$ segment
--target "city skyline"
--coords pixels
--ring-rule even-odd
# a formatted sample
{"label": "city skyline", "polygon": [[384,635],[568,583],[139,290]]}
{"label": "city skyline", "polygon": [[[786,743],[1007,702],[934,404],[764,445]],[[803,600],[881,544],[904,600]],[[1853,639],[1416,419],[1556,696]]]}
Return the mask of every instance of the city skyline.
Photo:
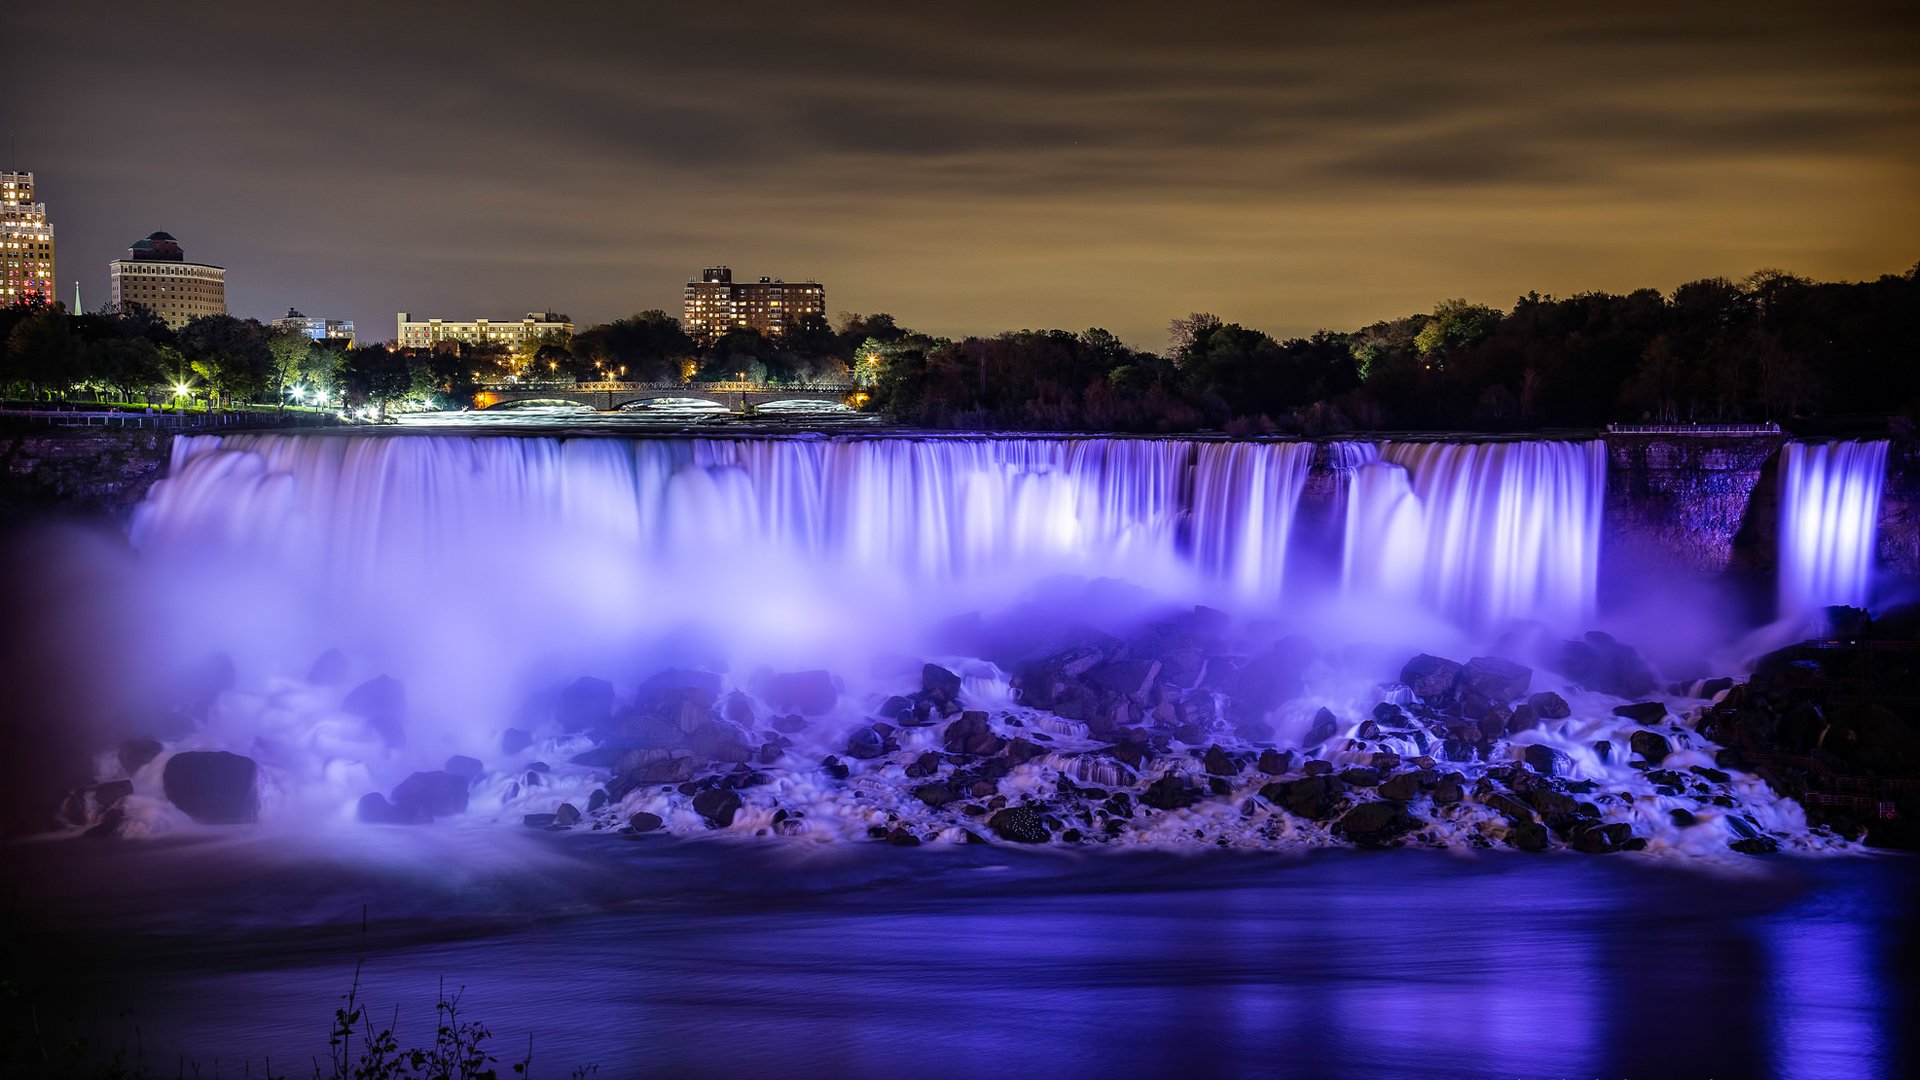
{"label": "city skyline", "polygon": [[[1141,347],[1162,347],[1168,320],[1199,309],[1283,335],[1364,325],[1459,296],[1505,308],[1521,293],[1660,288],[1772,266],[1819,279],[1855,279],[1905,271],[1920,248],[1919,30],[1889,8],[1705,5],[1599,13],[1472,4],[1340,14],[1304,9],[1248,15],[1202,4],[1172,20],[1147,4],[1025,14],[1016,34],[974,9],[933,13],[837,4],[804,21],[790,11],[701,13],[653,9],[523,25],[484,5],[455,22],[423,12],[339,15],[325,35],[300,35],[294,14],[214,6],[187,32],[160,12],[80,7],[15,15],[46,47],[23,55],[23,81],[56,105],[17,117],[13,167],[33,171],[62,237],[59,295],[107,296],[106,267],[128,237],[169,230],[237,275],[231,310],[266,319],[292,305],[380,327],[398,310],[495,313],[554,307],[587,326],[653,307],[674,313],[688,272],[706,264],[764,267],[829,283],[835,312],[889,310],[904,324],[949,336],[1020,328],[1104,326]],[[227,92],[263,78],[285,91],[262,99]],[[127,83],[161,78],[165,94],[128,95]]]}

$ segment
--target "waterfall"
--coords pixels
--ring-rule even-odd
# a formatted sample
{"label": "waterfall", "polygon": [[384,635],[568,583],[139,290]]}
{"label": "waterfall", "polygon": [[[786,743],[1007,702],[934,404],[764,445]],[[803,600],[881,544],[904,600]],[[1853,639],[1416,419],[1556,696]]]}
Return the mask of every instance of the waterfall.
{"label": "waterfall", "polygon": [[1600,441],[1599,442],[1387,443],[1376,461],[1357,465],[1348,509],[1343,583],[1350,598],[1417,601],[1465,625],[1494,626],[1514,618],[1533,618],[1560,625],[1575,625],[1593,613],[1597,584],[1599,540],[1605,481],[1605,452]]}
{"label": "waterfall", "polygon": [[1870,596],[1877,520],[1886,469],[1887,441],[1849,441],[1826,443],[1788,443],[1783,450],[1779,520],[1779,602],[1782,615],[1802,614],[1827,605],[1865,606]]}

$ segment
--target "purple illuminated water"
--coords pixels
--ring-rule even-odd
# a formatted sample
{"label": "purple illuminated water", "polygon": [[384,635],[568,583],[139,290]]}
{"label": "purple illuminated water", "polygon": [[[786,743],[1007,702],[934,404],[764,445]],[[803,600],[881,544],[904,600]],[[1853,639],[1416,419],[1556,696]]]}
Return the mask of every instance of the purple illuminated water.
{"label": "purple illuminated water", "polygon": [[1827,605],[1865,606],[1871,595],[1877,518],[1885,479],[1888,445],[1887,441],[1844,441],[1825,443],[1789,443],[1783,448],[1781,470],[1779,608],[1784,616],[1800,615]]}

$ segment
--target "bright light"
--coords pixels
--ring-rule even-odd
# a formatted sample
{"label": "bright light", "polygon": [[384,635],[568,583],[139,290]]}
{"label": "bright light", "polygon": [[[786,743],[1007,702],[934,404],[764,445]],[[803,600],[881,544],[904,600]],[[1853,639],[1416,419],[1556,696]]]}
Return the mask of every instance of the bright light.
{"label": "bright light", "polygon": [[181,383],[176,383],[173,387],[173,391],[176,396],[182,397],[187,396],[190,392],[190,388],[187,384]]}

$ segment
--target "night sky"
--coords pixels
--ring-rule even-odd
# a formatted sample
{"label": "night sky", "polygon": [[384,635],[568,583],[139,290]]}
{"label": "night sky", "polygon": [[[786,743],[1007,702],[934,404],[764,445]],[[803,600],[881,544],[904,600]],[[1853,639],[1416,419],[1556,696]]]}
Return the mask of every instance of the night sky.
{"label": "night sky", "polygon": [[1920,255],[1920,15],[1910,3],[1554,4],[1267,5],[1254,3],[926,4],[893,2],[350,5],[21,3],[8,8],[5,131],[16,137],[15,166],[36,172],[55,227],[61,297],[105,302],[107,261],[156,228],[178,235],[191,258],[227,266],[232,311],[268,319],[287,309],[357,320],[364,341],[392,337],[394,314],[507,317],[550,306],[587,324],[658,306],[678,315],[681,283],[702,265],[825,282],[830,312],[890,310],[906,325],[942,334],[1099,325],[1158,349],[1170,318],[1198,309],[1281,334],[1357,326],[1457,296],[1505,307],[1520,293],[1621,289],[1778,267],[1812,277],[1853,279],[1906,270]]}

